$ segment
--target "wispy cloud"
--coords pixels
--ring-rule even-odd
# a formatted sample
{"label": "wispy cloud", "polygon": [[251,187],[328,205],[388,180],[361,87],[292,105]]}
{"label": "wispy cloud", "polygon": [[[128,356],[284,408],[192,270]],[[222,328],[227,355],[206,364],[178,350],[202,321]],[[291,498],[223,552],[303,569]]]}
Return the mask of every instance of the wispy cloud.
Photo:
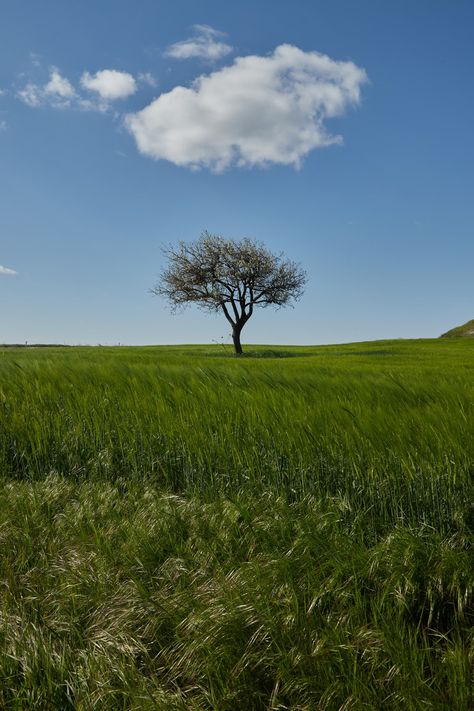
{"label": "wispy cloud", "polygon": [[34,52],[30,52],[30,59],[33,66],[38,68],[41,67],[41,56],[38,54]]}
{"label": "wispy cloud", "polygon": [[157,85],[157,81],[155,77],[149,72],[145,72],[143,73],[139,73],[137,79],[138,77],[138,81],[142,83],[152,87],[156,87]]}
{"label": "wispy cloud", "polygon": [[0,275],[17,275],[17,271],[14,270],[10,268],[5,267],[0,265]]}
{"label": "wispy cloud", "polygon": [[7,122],[4,120],[0,120],[0,132],[3,132],[7,130],[8,126]]}
{"label": "wispy cloud", "polygon": [[360,101],[361,87],[368,80],[365,71],[349,61],[336,61],[318,52],[307,52],[287,44],[279,46],[270,56],[248,56],[236,58],[232,65],[198,78],[191,87],[178,86],[161,95],[141,111],[126,117],[125,122],[142,153],[156,159],[163,159],[178,165],[193,168],[207,167],[217,172],[232,166],[262,166],[270,164],[300,165],[304,157],[314,149],[342,142],[342,136],[330,134],[326,126],[327,120],[340,115]]}
{"label": "wispy cloud", "polygon": [[38,85],[31,82],[28,82],[21,90],[17,91],[16,95],[22,102],[31,107],[37,107],[41,105],[43,100],[44,88]]}
{"label": "wispy cloud", "polygon": [[26,104],[31,107],[39,107],[43,105],[50,105],[56,108],[66,108],[70,106],[73,101],[78,98],[75,90],[69,80],[63,76],[56,67],[51,67],[49,75],[49,80],[43,84],[39,84],[32,82],[28,82],[22,89],[17,92],[17,97]]}
{"label": "wispy cloud", "polygon": [[71,99],[75,97],[76,93],[72,85],[67,78],[63,77],[56,68],[52,68],[50,75],[50,78],[44,88],[46,94],[60,97],[64,99]]}
{"label": "wispy cloud", "polygon": [[221,40],[226,35],[206,24],[198,24],[193,26],[195,35],[185,40],[179,41],[169,46],[165,52],[165,56],[177,59],[185,59],[196,58],[213,61],[217,60],[229,54],[233,50],[232,46]]}

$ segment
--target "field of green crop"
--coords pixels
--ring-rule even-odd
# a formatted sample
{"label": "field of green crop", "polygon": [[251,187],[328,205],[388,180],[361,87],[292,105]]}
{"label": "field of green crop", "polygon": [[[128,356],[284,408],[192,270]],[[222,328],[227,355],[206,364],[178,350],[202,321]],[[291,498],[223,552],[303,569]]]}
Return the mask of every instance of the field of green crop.
{"label": "field of green crop", "polygon": [[474,708],[474,340],[383,341],[326,347],[256,347],[240,359],[222,347],[70,348],[0,348],[0,709],[260,710],[469,710]]}

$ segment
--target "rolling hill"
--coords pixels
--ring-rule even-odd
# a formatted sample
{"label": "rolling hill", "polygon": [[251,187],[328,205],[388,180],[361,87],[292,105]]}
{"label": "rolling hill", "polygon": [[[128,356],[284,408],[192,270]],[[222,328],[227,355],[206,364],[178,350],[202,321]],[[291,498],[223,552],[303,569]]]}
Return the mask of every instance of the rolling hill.
{"label": "rolling hill", "polygon": [[460,326],[456,327],[441,335],[440,338],[460,338],[458,337],[473,338],[474,336],[474,319],[473,319]]}

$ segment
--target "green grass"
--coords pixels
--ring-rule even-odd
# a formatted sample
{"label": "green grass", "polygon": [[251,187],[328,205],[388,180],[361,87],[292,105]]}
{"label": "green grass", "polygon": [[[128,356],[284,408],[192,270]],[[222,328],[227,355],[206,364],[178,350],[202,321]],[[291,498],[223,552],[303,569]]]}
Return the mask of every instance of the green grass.
{"label": "green grass", "polygon": [[474,475],[474,340],[385,341],[322,347],[251,347],[243,359],[220,347],[0,349],[0,612],[1,622],[0,707],[18,709],[298,709],[414,709],[471,709],[474,656]]}

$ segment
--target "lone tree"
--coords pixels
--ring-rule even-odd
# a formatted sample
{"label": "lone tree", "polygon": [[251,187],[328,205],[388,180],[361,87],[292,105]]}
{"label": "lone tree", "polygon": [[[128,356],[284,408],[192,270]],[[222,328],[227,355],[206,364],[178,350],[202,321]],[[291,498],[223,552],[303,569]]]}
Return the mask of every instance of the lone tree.
{"label": "lone tree", "polygon": [[156,295],[166,297],[175,309],[194,303],[204,310],[212,312],[222,310],[231,327],[236,355],[243,353],[240,338],[242,329],[253,314],[254,307],[283,307],[300,298],[307,279],[305,271],[296,263],[287,259],[281,254],[273,254],[260,243],[250,239],[232,240],[204,232],[199,239],[191,243],[179,242],[178,246],[163,250],[169,261],[158,283],[151,291]]}

